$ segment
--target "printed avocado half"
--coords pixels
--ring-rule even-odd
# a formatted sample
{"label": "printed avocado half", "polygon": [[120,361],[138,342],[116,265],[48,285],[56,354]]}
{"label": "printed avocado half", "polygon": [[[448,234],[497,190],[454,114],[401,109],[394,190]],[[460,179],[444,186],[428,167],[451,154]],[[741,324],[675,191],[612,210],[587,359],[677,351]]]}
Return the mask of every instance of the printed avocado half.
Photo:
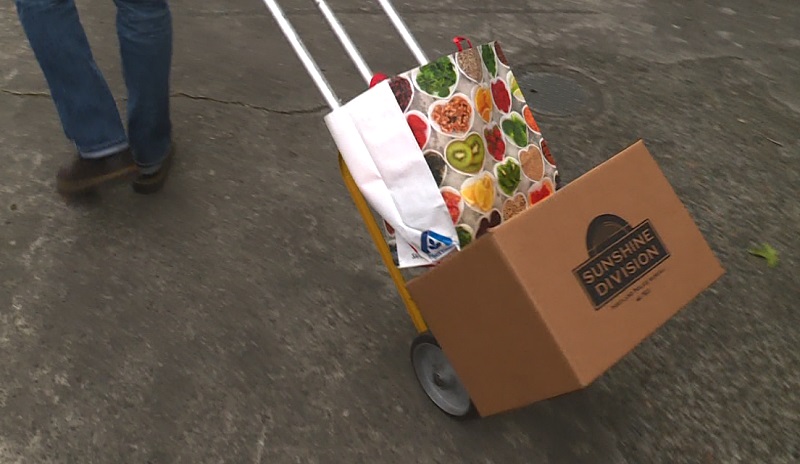
{"label": "printed avocado half", "polygon": [[449,163],[457,170],[470,174],[479,172],[483,166],[485,154],[485,146],[479,134],[472,134],[463,141],[458,140],[450,143],[446,150],[446,156]]}

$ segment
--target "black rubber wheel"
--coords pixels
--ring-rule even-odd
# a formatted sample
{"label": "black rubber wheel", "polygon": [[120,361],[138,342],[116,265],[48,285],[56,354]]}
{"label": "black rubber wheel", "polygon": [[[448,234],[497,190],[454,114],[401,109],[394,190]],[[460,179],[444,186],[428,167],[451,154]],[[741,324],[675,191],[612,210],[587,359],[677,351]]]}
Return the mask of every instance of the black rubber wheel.
{"label": "black rubber wheel", "polygon": [[427,332],[417,336],[412,343],[410,353],[412,365],[420,385],[430,400],[443,412],[452,418],[460,420],[472,419],[477,417],[477,411],[470,397],[432,333]]}

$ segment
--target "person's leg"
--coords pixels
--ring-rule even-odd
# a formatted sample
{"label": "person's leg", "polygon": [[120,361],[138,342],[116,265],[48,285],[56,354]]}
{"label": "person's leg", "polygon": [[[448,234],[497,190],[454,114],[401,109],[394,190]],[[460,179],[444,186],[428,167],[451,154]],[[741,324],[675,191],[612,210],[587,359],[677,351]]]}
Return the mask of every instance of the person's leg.
{"label": "person's leg", "polygon": [[128,144],[124,128],[111,92],[94,59],[73,0],[15,0],[20,21],[48,84],[66,136],[75,143],[83,158],[99,158],[125,149]]}
{"label": "person's leg", "polygon": [[172,49],[172,17],[167,0],[114,0],[117,7],[117,26],[125,80],[128,90],[128,132],[135,159],[143,175],[152,175],[158,172],[171,152],[170,87],[169,83],[170,77]]}

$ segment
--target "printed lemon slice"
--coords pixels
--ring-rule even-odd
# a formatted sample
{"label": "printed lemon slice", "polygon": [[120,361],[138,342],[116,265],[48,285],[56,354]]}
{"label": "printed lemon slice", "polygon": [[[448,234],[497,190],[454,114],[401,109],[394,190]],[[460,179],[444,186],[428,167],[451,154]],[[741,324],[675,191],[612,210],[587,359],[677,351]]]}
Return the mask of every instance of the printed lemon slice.
{"label": "printed lemon slice", "polygon": [[488,212],[492,207],[495,197],[495,191],[492,177],[487,172],[479,178],[469,183],[462,188],[462,195],[464,200],[471,206],[483,212]]}
{"label": "printed lemon slice", "polygon": [[515,77],[512,72],[509,72],[509,82],[511,90],[512,95],[519,101],[524,101],[524,96],[521,90]]}

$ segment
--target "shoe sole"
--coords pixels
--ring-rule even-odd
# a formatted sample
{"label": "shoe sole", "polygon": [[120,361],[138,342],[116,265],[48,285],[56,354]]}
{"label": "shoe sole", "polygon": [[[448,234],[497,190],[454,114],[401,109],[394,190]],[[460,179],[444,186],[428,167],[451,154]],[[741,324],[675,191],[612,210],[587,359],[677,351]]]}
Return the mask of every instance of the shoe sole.
{"label": "shoe sole", "polygon": [[75,182],[61,182],[57,183],[57,192],[63,195],[68,195],[79,194],[85,191],[107,184],[119,181],[119,183],[135,175],[137,172],[135,165],[130,167],[100,176]]}

